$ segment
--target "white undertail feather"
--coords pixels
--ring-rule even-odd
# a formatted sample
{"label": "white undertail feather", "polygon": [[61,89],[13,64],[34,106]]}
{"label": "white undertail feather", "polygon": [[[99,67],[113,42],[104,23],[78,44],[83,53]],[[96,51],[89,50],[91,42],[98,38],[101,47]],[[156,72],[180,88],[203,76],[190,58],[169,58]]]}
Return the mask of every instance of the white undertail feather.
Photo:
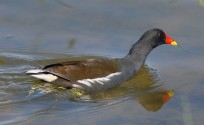
{"label": "white undertail feather", "polygon": [[92,87],[92,84],[98,83],[102,85],[104,85],[104,81],[105,82],[111,81],[109,80],[113,77],[121,74],[121,72],[117,72],[113,73],[108,75],[108,76],[97,78],[92,79],[88,79],[78,80],[77,82],[88,86],[91,87]]}
{"label": "white undertail feather", "polygon": [[45,72],[41,69],[32,69],[34,70],[30,70],[25,73],[30,74],[36,74],[34,73],[38,74],[36,73],[41,73]]}
{"label": "white undertail feather", "polygon": [[58,77],[54,75],[50,74],[39,74],[37,73],[41,73],[45,72],[41,69],[33,69],[35,70],[30,70],[25,73],[30,74],[32,74],[30,75],[36,78],[41,79],[48,82],[52,82],[56,80]]}

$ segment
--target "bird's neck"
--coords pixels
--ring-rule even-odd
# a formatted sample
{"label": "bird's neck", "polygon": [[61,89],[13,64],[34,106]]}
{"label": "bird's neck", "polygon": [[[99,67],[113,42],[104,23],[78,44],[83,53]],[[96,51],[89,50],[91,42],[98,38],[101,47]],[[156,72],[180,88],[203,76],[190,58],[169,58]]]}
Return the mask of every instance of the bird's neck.
{"label": "bird's neck", "polygon": [[127,56],[126,56],[123,58],[129,62],[129,63],[134,65],[135,70],[138,70],[143,66],[146,59],[149,54],[153,48],[149,42],[139,41],[137,43],[133,44],[133,45]]}

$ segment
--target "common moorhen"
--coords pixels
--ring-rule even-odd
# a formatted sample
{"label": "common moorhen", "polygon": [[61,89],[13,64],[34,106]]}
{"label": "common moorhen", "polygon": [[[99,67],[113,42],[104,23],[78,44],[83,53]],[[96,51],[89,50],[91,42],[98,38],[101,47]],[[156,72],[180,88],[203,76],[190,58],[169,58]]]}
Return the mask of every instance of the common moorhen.
{"label": "common moorhen", "polygon": [[27,75],[28,74],[39,79],[41,79],[50,83],[53,84],[64,87],[68,89],[75,88],[83,89],[85,91],[89,93],[101,91],[106,89],[111,88],[127,80],[132,76],[138,72],[143,65],[149,53],[156,47],[163,44],[169,44],[175,46],[178,44],[160,29],[155,28],[149,30],[145,32],[139,40],[134,44],[132,46],[129,52],[126,56],[122,58],[110,59],[88,59],[76,61],[72,61],[64,62],[53,64],[48,65],[41,69],[34,69],[27,71]]}

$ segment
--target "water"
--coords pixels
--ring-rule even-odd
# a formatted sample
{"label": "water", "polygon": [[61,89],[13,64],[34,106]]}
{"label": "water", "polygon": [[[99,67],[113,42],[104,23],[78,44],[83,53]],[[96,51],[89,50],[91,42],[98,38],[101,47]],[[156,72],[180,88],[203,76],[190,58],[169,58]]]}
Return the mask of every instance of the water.
{"label": "water", "polygon": [[[88,125],[94,124],[101,125],[110,125],[114,124],[123,125],[133,125],[137,124],[144,125],[203,125],[203,88],[204,61],[203,54],[204,10],[204,1],[200,0],[189,0],[183,1],[179,0],[153,1],[142,0],[110,1],[97,1],[85,0],[81,1],[63,0],[35,0],[31,1],[21,0],[16,1],[6,0],[0,1],[0,41],[2,50],[0,56],[0,125],[15,124],[23,125],[46,124],[53,125],[57,124]],[[35,62],[42,65],[68,60],[100,56],[110,58],[121,57],[127,54],[132,44],[148,29],[155,27],[163,29],[170,37],[176,40],[181,47],[176,47],[164,45],[153,50],[146,61],[147,66],[130,80],[112,89],[99,93],[77,97],[68,91],[42,82],[30,77],[24,73],[28,70],[39,66]]]}

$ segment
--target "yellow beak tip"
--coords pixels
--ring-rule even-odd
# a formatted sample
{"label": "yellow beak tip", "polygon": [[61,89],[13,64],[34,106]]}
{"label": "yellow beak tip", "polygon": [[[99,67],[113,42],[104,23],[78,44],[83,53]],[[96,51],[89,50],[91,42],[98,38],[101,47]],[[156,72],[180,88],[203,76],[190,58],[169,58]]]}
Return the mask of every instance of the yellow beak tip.
{"label": "yellow beak tip", "polygon": [[174,91],[171,91],[167,94],[171,97],[174,95]]}
{"label": "yellow beak tip", "polygon": [[177,46],[177,42],[175,41],[174,41],[170,43],[172,44],[170,45]]}

